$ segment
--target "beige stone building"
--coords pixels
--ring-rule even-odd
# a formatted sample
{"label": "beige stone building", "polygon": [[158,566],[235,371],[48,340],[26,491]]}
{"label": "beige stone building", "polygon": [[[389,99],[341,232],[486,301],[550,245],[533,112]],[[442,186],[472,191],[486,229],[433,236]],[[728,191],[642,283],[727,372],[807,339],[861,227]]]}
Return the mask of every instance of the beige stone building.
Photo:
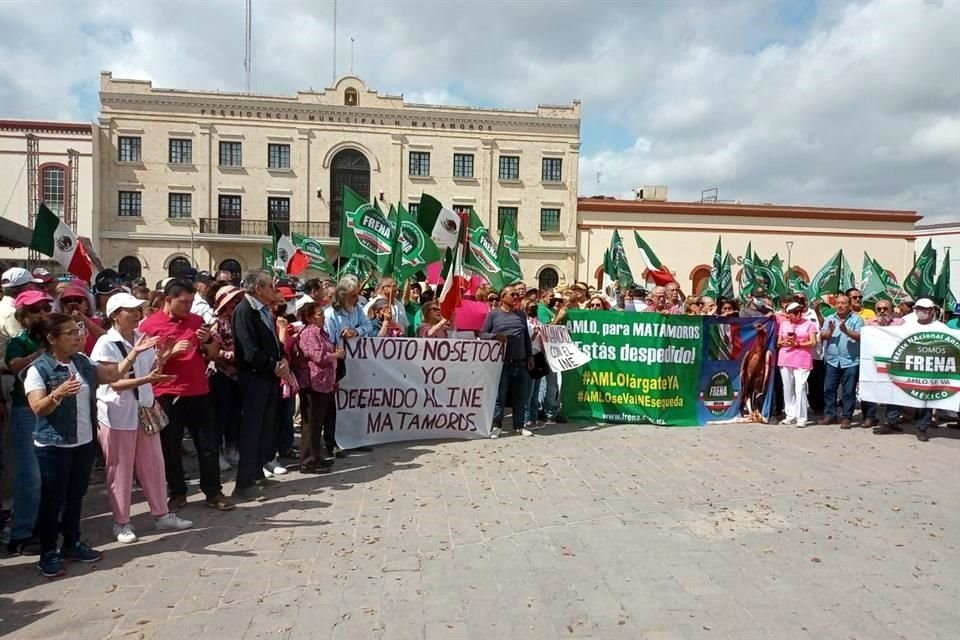
{"label": "beige stone building", "polygon": [[576,241],[580,105],[544,106],[526,111],[412,104],[369,90],[359,78],[347,75],[326,90],[282,96],[159,89],[144,81],[115,79],[108,71],[100,75],[98,247],[105,264],[118,265],[122,273],[142,272],[150,283],[188,268],[243,270],[261,265],[261,248],[269,243],[269,222],[321,241],[331,258],[337,258],[342,185],[384,204],[401,202],[415,213],[422,193],[428,193],[453,209],[473,206],[497,238],[500,220],[515,215],[520,238],[522,266],[526,280],[570,280],[576,268]]}
{"label": "beige stone building", "polygon": [[859,280],[865,250],[901,282],[913,265],[915,224],[921,217],[913,211],[848,209],[815,207],[697,202],[671,202],[664,200],[620,200],[609,198],[581,198],[578,207],[578,255],[577,279],[595,284],[614,230],[619,230],[630,266],[636,279],[643,282],[645,268],[634,238],[635,230],[670,270],[684,291],[700,292],[707,281],[718,236],[722,238],[724,252],[730,251],[736,262],[732,270],[736,282],[748,243],[762,259],[769,260],[776,254],[805,280],[814,275],[839,249],[843,249],[854,272]]}

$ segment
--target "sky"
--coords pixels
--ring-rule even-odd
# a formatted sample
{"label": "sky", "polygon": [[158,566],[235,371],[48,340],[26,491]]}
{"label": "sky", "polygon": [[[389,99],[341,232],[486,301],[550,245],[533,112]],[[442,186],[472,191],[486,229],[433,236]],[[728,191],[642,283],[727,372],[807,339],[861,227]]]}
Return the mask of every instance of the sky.
{"label": "sky", "polygon": [[[483,0],[340,0],[337,12],[337,73],[350,73],[350,37],[355,37],[353,69],[370,88],[414,102],[531,109],[538,105],[582,101],[580,194],[630,197],[633,187],[665,184],[673,201],[700,200],[702,190],[716,187],[724,201],[918,210],[927,223],[960,221],[960,0],[843,1],[839,0],[724,0],[652,2],[641,0]],[[155,87],[243,91],[243,0],[18,2],[0,1],[0,117],[91,121],[97,116],[99,71],[111,70],[115,78],[151,79]],[[297,90],[330,86],[333,73],[333,1],[253,0],[253,91],[293,95]]]}

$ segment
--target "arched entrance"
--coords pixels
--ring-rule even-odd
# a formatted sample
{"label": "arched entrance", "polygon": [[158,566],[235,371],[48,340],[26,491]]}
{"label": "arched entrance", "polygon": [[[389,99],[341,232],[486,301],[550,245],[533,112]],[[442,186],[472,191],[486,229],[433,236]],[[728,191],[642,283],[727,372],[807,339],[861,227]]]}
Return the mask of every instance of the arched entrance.
{"label": "arched entrance", "polygon": [[241,277],[242,269],[241,265],[237,260],[230,258],[223,260],[220,264],[218,270],[221,271],[226,271],[230,273],[234,282],[239,282]]}
{"label": "arched entrance", "polygon": [[370,197],[370,164],[367,158],[359,151],[355,149],[344,149],[335,155],[331,162],[330,207],[330,237],[339,237],[343,207],[343,185],[347,186],[368,201]]}
{"label": "arched entrance", "polygon": [[538,287],[541,291],[545,289],[553,289],[559,284],[559,275],[556,269],[550,267],[546,267],[541,270],[538,277]]}
{"label": "arched entrance", "polygon": [[168,276],[175,278],[185,278],[192,268],[190,262],[185,257],[179,256],[171,260],[168,265]]}

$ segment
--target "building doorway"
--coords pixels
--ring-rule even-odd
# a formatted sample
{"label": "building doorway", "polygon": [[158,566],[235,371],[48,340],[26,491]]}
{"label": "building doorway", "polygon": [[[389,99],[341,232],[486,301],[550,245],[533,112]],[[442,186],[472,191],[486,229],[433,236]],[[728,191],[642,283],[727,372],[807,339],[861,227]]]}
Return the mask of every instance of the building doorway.
{"label": "building doorway", "polygon": [[339,237],[343,210],[343,187],[347,186],[368,201],[370,197],[370,165],[368,159],[360,151],[353,149],[344,149],[335,155],[331,162],[330,209],[330,237]]}

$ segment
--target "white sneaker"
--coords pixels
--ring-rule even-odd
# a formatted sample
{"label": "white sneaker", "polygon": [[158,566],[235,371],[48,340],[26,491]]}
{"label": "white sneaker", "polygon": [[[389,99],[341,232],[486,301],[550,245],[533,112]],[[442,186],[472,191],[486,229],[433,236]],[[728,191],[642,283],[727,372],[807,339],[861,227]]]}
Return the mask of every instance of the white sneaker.
{"label": "white sneaker", "polygon": [[183,530],[194,526],[192,521],[180,518],[173,512],[169,512],[155,520],[155,528],[158,530]]}
{"label": "white sneaker", "polygon": [[530,429],[525,427],[525,428],[521,429],[519,433],[520,433],[521,436],[531,436],[534,434],[533,433]]}
{"label": "white sneaker", "polygon": [[129,523],[123,525],[113,524],[113,534],[118,542],[126,544],[132,543],[138,541],[138,537],[133,530]]}
{"label": "white sneaker", "polygon": [[786,425],[793,425],[797,423],[797,420],[794,418],[787,418],[780,422],[782,423],[779,424]]}
{"label": "white sneaker", "polygon": [[264,474],[266,477],[270,477],[278,475],[283,475],[287,473],[287,469],[275,460],[274,460],[267,463],[263,468]]}
{"label": "white sneaker", "polygon": [[219,468],[221,472],[229,471],[233,466],[228,462],[222,453],[219,457]]}
{"label": "white sneaker", "polygon": [[239,461],[239,454],[236,448],[226,448],[223,455],[223,459],[229,464],[233,467],[236,467]]}
{"label": "white sneaker", "polygon": [[502,428],[498,427],[493,427],[490,431],[490,439],[497,439],[501,436],[502,432]]}

